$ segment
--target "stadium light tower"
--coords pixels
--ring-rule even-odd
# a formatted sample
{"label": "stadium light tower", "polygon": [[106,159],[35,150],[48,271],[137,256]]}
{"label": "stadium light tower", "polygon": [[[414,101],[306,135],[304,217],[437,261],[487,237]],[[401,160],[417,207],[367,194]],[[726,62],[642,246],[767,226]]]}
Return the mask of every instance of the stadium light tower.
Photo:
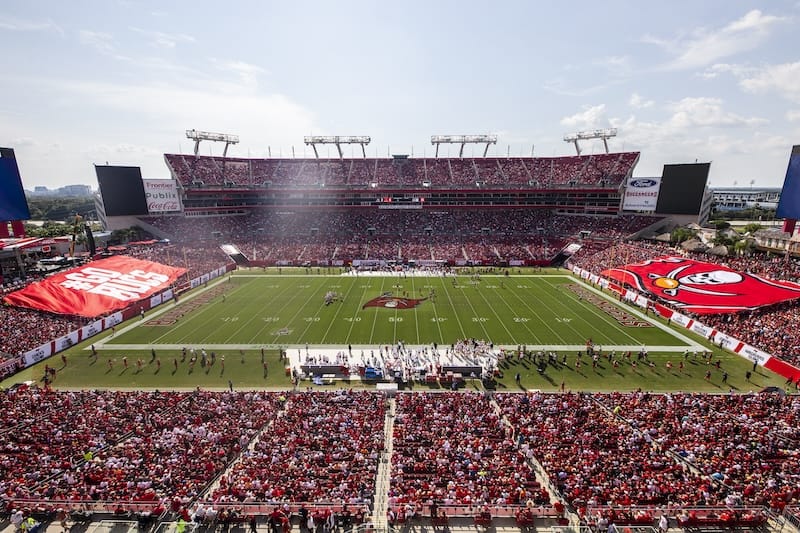
{"label": "stadium light tower", "polygon": [[615,128],[608,128],[577,132],[573,134],[565,135],[563,139],[566,142],[573,143],[576,149],[577,155],[581,155],[580,147],[578,142],[579,140],[602,139],[604,144],[606,155],[609,151],[607,140],[609,138],[617,136],[618,130]]}
{"label": "stadium light tower", "polygon": [[195,156],[197,156],[199,152],[199,147],[200,141],[205,140],[225,143],[225,147],[223,153],[223,157],[226,157],[229,145],[239,143],[239,137],[236,135],[198,131],[193,129],[191,130],[186,130],[186,137],[195,141],[194,152]]}
{"label": "stadium light tower", "polygon": [[463,158],[463,152],[465,144],[485,144],[485,147],[483,156],[486,157],[488,150],[490,144],[497,144],[497,135],[431,135],[431,143],[436,146],[435,157],[438,158],[439,144],[460,144],[459,158]]}
{"label": "stadium light tower", "polygon": [[342,144],[359,144],[362,149],[362,155],[366,160],[365,146],[371,142],[371,138],[368,136],[308,136],[303,138],[306,145],[311,145],[317,159],[319,157],[316,145],[319,144],[332,144],[336,145],[341,160],[343,157],[343,153],[341,147]]}

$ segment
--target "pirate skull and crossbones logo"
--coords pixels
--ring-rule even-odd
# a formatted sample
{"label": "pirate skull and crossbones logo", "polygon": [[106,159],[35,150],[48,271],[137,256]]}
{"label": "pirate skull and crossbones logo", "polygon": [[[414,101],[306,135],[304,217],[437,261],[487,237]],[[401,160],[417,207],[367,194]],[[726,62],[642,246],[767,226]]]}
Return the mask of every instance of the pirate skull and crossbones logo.
{"label": "pirate skull and crossbones logo", "polygon": [[707,286],[729,285],[740,282],[744,279],[742,275],[736,272],[725,270],[716,270],[696,273],[680,276],[681,273],[692,265],[684,265],[673,270],[665,275],[649,273],[648,277],[653,281],[653,285],[660,288],[665,295],[675,296],[679,290],[701,294],[717,296],[733,296],[737,293],[725,292],[700,288],[696,285]]}

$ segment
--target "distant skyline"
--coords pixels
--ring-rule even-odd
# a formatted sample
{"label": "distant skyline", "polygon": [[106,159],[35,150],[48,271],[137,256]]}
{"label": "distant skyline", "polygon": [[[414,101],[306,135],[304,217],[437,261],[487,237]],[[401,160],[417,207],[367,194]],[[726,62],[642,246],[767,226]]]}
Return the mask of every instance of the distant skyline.
{"label": "distant skyline", "polygon": [[[635,176],[660,176],[663,164],[711,161],[710,186],[777,187],[782,184],[792,145],[800,143],[800,53],[796,46],[800,25],[800,1],[726,1],[646,3],[623,1],[558,3],[503,1],[489,5],[468,0],[388,2],[270,2],[247,0],[226,4],[202,0],[169,2],[118,0],[74,2],[8,0],[0,16],[0,42],[5,52],[0,77],[0,145],[15,149],[25,189],[82,184],[98,187],[92,164],[141,165],[143,177],[169,177],[163,153],[193,153],[185,129],[239,134],[242,143],[230,148],[229,156],[245,157],[292,156],[314,155],[302,142],[305,135],[370,135],[369,157],[400,153],[432,156],[431,134],[498,134],[498,145],[489,149],[489,156],[572,155],[575,148],[562,140],[564,134],[595,128],[618,127],[620,136],[608,142],[612,151],[641,151]],[[221,155],[222,145],[203,144],[200,153]],[[584,143],[584,153],[602,152],[602,143]],[[464,155],[483,154],[467,147]]]}

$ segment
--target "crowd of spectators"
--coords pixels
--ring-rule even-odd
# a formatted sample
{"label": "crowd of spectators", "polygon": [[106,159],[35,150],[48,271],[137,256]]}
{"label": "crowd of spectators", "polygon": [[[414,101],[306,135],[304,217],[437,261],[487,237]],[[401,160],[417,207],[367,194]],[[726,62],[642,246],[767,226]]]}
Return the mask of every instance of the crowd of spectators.
{"label": "crowd of spectators", "polygon": [[458,505],[469,506],[515,504],[524,504],[530,499],[542,500],[545,496],[524,456],[519,453],[489,399],[478,392],[402,394],[398,396],[395,422],[389,502],[389,507],[427,505],[435,502],[445,506]]}
{"label": "crowd of spectators", "polygon": [[780,512],[788,504],[800,501],[800,428],[797,423],[800,418],[800,397],[771,394],[723,395],[634,393],[599,396],[598,400],[662,449],[674,454],[699,471],[701,479],[712,480],[714,485],[707,487],[709,503],[716,501],[732,507],[747,505],[767,506]]}
{"label": "crowd of spectators", "polygon": [[266,501],[278,503],[293,502],[319,502],[345,504],[371,504],[374,495],[379,455],[384,447],[384,434],[385,396],[372,392],[341,391],[334,393],[297,393],[289,396],[282,415],[273,419],[251,450],[246,451],[240,460],[220,480],[219,487],[211,496],[214,501],[222,502],[235,501],[243,502]]}
{"label": "crowd of spectators", "polygon": [[[175,407],[186,395],[182,393],[125,392],[105,391],[51,392],[33,387],[23,388],[3,394],[1,414],[3,430],[0,434],[0,471],[0,496],[4,499],[53,499],[56,494],[62,495],[62,487],[81,494],[89,500],[103,484],[113,481],[116,476],[93,480],[80,475],[83,465],[95,465],[95,455],[105,457],[109,449],[128,436],[132,430],[142,432],[161,414]],[[117,482],[126,483],[132,480],[130,471],[127,476],[118,476]],[[147,475],[145,470],[135,475]],[[145,450],[137,450],[139,456]]]}
{"label": "crowd of spectators", "polygon": [[716,499],[704,496],[702,485],[686,466],[678,463],[665,451],[653,446],[647,435],[612,417],[606,409],[600,407],[592,395],[530,393],[522,395],[495,395],[503,413],[515,429],[515,436],[522,449],[540,462],[550,480],[569,503],[583,513],[588,507],[602,505],[628,506],[633,505],[663,505],[669,503],[681,505],[711,505],[719,503]]}
{"label": "crowd of spectators", "polygon": [[185,187],[221,186],[226,187],[267,187],[372,186],[419,186],[425,183],[432,187],[508,187],[531,186],[547,188],[586,186],[617,188],[631,172],[638,160],[638,152],[551,157],[449,158],[383,158],[351,159],[307,158],[287,159],[283,158],[261,159],[166,154],[165,159],[173,174]]}
{"label": "crowd of spectators", "polygon": [[[771,394],[720,395],[627,393],[585,394],[431,392],[397,394],[388,498],[389,508],[421,510],[428,506],[459,507],[467,514],[484,506],[550,506],[550,493],[537,481],[533,464],[541,464],[548,487],[553,486],[581,515],[596,507],[667,506],[768,507],[779,512],[800,502],[800,397]],[[138,502],[179,509],[199,500],[219,505],[262,503],[279,505],[318,504],[369,508],[373,502],[379,462],[385,449],[386,396],[372,391],[290,392],[228,392],[62,391],[23,387],[0,394],[0,497],[3,501]]]}
{"label": "crowd of spectators", "polygon": [[0,305],[0,354],[3,359],[17,356],[67,334],[85,325],[90,321],[76,317],[61,316],[23,308]]}
{"label": "crowd of spectators", "polygon": [[[431,260],[457,262],[464,260],[492,263],[503,261],[550,261],[568,241],[583,240],[582,232],[588,232],[593,239],[607,241],[623,239],[657,221],[657,217],[637,216],[603,217],[573,216],[559,216],[548,210],[505,210],[475,209],[400,210],[379,211],[316,209],[312,212],[301,210],[267,210],[232,216],[147,218],[146,222],[164,232],[175,242],[196,247],[202,245],[210,247],[220,243],[234,243],[250,259],[297,265],[306,263],[329,264],[337,260],[371,259],[392,261],[405,260]],[[220,252],[211,250],[211,257]]]}

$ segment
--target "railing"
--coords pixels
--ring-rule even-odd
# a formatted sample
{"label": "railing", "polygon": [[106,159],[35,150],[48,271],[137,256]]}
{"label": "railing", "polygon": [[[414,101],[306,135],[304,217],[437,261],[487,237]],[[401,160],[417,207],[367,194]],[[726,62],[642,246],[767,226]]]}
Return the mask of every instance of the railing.
{"label": "railing", "polygon": [[789,506],[784,508],[783,512],[781,516],[785,519],[787,523],[794,527],[796,530],[800,531],[800,506]]}
{"label": "railing", "polygon": [[663,514],[676,523],[678,527],[716,527],[723,528],[746,527],[759,527],[765,525],[769,517],[769,510],[761,506],[739,506],[735,507],[723,506],[695,506],[668,505],[664,506],[591,506],[587,508],[582,520],[586,525],[595,526],[601,517],[618,526],[653,526]]}
{"label": "railing", "polygon": [[[552,533],[606,533],[606,531],[599,532],[596,527],[584,525],[578,526],[551,526],[550,529]],[[655,533],[656,529],[651,526],[624,526],[624,533]],[[620,533],[622,533],[622,528],[620,528]]]}
{"label": "railing", "polygon": [[112,514],[125,512],[136,513],[152,512],[154,510],[161,507],[161,502],[157,501],[129,501],[59,500],[19,499],[15,498],[7,501],[6,508],[28,508],[34,510],[50,511],[55,509],[62,508],[69,512],[104,513]]}

